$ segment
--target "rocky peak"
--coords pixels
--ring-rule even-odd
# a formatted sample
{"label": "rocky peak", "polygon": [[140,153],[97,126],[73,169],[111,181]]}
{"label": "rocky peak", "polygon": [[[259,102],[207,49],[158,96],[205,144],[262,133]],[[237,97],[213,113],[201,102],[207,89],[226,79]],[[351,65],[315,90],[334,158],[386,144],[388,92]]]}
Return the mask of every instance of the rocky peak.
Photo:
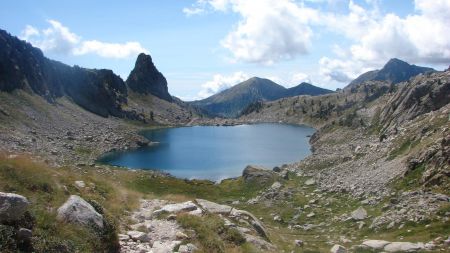
{"label": "rocky peak", "polygon": [[151,94],[160,98],[168,101],[172,101],[172,98],[168,91],[167,82],[166,78],[158,71],[153,62],[151,56],[143,53],[140,53],[136,61],[135,66],[126,81],[126,83],[130,89],[138,93],[145,94]]}

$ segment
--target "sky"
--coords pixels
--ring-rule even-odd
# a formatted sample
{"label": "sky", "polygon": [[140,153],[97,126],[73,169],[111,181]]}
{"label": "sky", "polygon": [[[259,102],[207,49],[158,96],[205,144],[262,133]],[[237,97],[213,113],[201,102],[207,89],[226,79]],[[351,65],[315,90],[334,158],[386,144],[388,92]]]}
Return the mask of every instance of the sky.
{"label": "sky", "polygon": [[150,54],[156,66],[167,78],[170,93],[184,100],[196,100],[212,95],[254,76],[270,79],[286,87],[291,87],[305,81],[328,89],[342,88],[359,75],[369,70],[381,68],[390,58],[398,58],[413,64],[433,67],[439,70],[446,69],[450,64],[450,0],[241,0],[176,0],[92,1],[17,0],[0,2],[0,28],[24,40],[41,49],[47,57],[72,65],[77,65],[88,68],[102,68],[111,69],[125,80],[134,66],[137,55],[142,52]]}

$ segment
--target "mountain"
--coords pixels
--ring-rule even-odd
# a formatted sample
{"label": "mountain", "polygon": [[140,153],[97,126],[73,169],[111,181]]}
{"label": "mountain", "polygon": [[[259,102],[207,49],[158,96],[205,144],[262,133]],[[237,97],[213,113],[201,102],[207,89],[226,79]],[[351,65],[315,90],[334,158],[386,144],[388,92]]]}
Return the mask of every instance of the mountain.
{"label": "mountain", "polygon": [[303,82],[302,83],[296,86],[287,89],[285,97],[289,97],[301,95],[309,95],[314,96],[332,93],[333,91],[315,86],[309,83]]}
{"label": "mountain", "polygon": [[141,53],[138,57],[136,61],[135,66],[126,81],[126,83],[130,89],[138,93],[145,94],[151,94],[157,97],[165,100],[171,102],[172,98],[168,91],[167,81],[165,77],[158,71],[153,62],[151,56],[143,53]]}
{"label": "mountain", "polygon": [[104,69],[89,69],[76,66],[71,66],[46,58],[40,49],[34,47],[30,44],[15,37],[0,28],[0,91],[11,93],[16,90],[22,90],[32,95],[36,95],[45,99],[50,104],[56,104],[59,99],[68,98],[73,103],[90,112],[103,117],[111,116],[147,122],[157,122],[165,124],[169,124],[187,121],[196,113],[191,109],[181,103],[176,103],[168,92],[166,79],[156,68],[150,56],[145,54],[140,54],[136,61],[135,67],[130,74],[126,83],[117,75],[110,70]]}
{"label": "mountain", "polygon": [[253,77],[219,93],[202,100],[192,102],[192,104],[211,116],[230,117],[236,117],[240,115],[243,110],[251,104],[260,101],[271,101],[286,97],[302,95],[318,95],[333,92],[328,90],[317,87],[310,84],[304,83],[288,89],[268,79]]}
{"label": "mountain", "polygon": [[386,81],[392,84],[395,84],[409,80],[412,77],[424,73],[430,72],[434,72],[435,70],[431,68],[417,66],[408,64],[408,63],[398,59],[394,58],[388,61],[381,70],[375,70],[367,72],[361,75],[351,82],[346,88],[351,88],[366,81]]}
{"label": "mountain", "polygon": [[34,47],[30,44],[10,35],[5,30],[0,30],[0,91],[10,92],[17,89],[25,90],[43,97],[50,102],[54,102],[58,97],[67,96],[76,104],[87,110],[104,117],[111,116],[123,117],[132,116],[132,115],[123,111],[121,107],[127,100],[127,87],[120,77],[114,74],[111,70],[101,69],[87,69],[76,66],[72,67],[45,57],[40,49]]}

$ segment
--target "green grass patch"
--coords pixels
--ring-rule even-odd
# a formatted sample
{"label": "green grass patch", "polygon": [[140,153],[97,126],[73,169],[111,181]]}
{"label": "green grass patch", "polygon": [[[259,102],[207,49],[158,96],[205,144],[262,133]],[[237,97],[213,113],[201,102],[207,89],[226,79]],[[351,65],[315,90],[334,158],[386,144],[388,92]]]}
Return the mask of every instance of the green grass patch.
{"label": "green grass patch", "polygon": [[[216,253],[228,252],[226,249],[233,248],[226,244],[231,244],[235,246],[239,246],[245,244],[245,238],[235,229],[226,227],[222,218],[215,215],[209,214],[202,217],[187,215],[178,215],[177,220],[183,228],[193,230],[195,233],[195,237],[197,244],[201,245],[201,252]],[[247,249],[248,245],[245,246]]]}

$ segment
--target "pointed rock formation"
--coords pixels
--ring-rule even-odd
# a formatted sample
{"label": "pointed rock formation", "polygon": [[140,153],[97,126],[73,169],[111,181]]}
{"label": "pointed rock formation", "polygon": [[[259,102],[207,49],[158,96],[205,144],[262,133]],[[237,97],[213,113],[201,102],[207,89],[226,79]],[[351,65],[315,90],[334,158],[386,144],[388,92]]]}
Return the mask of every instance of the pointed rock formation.
{"label": "pointed rock formation", "polygon": [[151,94],[155,96],[170,102],[172,101],[172,98],[168,91],[167,81],[165,77],[159,72],[152,61],[151,56],[143,53],[141,53],[138,57],[136,61],[135,66],[126,81],[126,83],[130,89],[138,93],[145,94]]}

